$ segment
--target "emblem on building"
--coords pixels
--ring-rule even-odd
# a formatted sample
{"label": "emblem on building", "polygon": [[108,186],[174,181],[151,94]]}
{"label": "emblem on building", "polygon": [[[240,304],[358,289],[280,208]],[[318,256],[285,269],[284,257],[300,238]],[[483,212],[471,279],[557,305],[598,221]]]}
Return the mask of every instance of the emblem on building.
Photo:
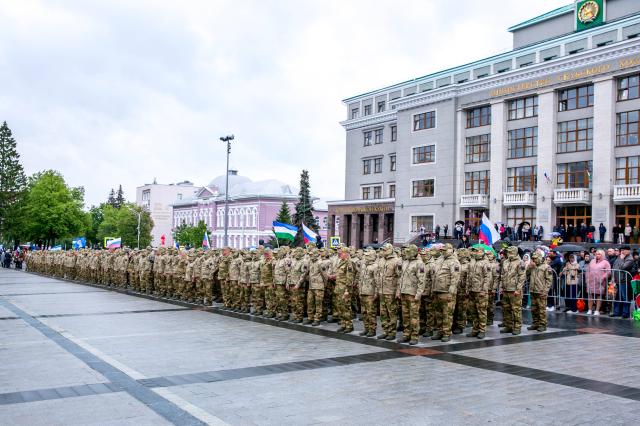
{"label": "emblem on building", "polygon": [[595,1],[591,0],[584,3],[582,5],[579,9],[578,13],[578,17],[579,21],[583,24],[588,24],[594,21],[598,16],[600,9],[599,4]]}

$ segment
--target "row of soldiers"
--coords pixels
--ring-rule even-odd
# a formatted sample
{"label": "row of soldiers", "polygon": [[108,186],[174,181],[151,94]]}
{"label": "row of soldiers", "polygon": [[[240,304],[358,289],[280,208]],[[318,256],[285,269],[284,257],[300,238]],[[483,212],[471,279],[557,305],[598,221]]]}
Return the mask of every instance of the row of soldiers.
{"label": "row of soldiers", "polygon": [[[525,264],[520,258],[517,247],[509,247],[498,257],[491,251],[479,247],[455,250],[447,243],[420,250],[414,244],[400,249],[386,243],[380,250],[356,250],[342,246],[339,250],[283,247],[273,250],[260,247],[254,251],[230,249],[184,251],[170,248],[135,250],[84,250],[69,252],[32,252],[27,258],[27,270],[57,277],[111,286],[206,305],[221,301],[225,309],[299,323],[307,322],[316,327],[327,320],[340,322],[338,332],[352,333],[355,313],[360,312],[364,327],[363,336],[389,340],[396,339],[399,320],[402,333],[399,341],[415,345],[421,336],[446,342],[452,334],[460,334],[471,323],[470,337],[484,338],[487,325],[493,324],[496,293],[502,293],[503,321],[501,333],[520,334],[522,323],[521,307],[525,280],[529,281],[532,303],[533,325],[528,329],[546,331],[546,296],[553,279],[552,271],[541,253],[533,253],[532,262]],[[383,333],[377,334],[377,314],[379,314]]]}

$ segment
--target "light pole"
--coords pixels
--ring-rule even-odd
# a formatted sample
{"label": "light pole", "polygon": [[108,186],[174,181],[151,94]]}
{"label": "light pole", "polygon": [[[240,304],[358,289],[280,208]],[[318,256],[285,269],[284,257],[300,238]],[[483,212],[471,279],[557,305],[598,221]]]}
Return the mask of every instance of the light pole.
{"label": "light pole", "polygon": [[226,142],[227,146],[226,164],[226,168],[225,197],[225,202],[224,225],[224,247],[228,247],[228,216],[229,178],[229,158],[231,147],[231,141],[234,140],[234,135],[228,135],[226,136],[220,137],[220,141]]}
{"label": "light pole", "polygon": [[137,249],[139,249],[140,245],[140,232],[141,216],[142,212],[138,211],[137,213],[138,217],[137,226]]}

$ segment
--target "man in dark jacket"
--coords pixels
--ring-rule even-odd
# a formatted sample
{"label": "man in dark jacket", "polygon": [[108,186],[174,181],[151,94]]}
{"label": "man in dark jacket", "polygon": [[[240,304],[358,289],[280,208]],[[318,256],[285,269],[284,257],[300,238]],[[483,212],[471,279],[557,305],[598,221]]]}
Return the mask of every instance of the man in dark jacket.
{"label": "man in dark jacket", "polygon": [[612,281],[616,283],[617,290],[615,298],[613,313],[609,316],[614,317],[620,316],[627,319],[630,317],[630,301],[632,298],[631,286],[632,272],[635,263],[629,246],[625,245],[620,248],[620,254],[613,265],[612,269]]}
{"label": "man in dark jacket", "polygon": [[[549,253],[549,257],[550,261],[549,265],[555,273],[553,278],[558,277],[563,269],[563,264],[561,256],[558,252],[553,251]],[[557,297],[558,291],[557,285],[555,279],[554,282],[551,286],[548,292],[547,303],[547,311],[554,311]]]}
{"label": "man in dark jacket", "polygon": [[604,242],[607,229],[602,222],[601,224],[600,222],[599,229],[600,238],[599,242],[602,243]]}

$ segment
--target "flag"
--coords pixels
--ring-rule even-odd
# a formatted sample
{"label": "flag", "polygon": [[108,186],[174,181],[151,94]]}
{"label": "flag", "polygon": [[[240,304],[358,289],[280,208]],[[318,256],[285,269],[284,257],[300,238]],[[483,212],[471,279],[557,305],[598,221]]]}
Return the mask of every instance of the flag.
{"label": "flag", "polygon": [[163,247],[165,246],[166,238],[165,234],[162,234],[160,238],[162,248]]}
{"label": "flag", "polygon": [[112,249],[121,248],[121,237],[113,239],[107,241],[106,248],[108,249]]}
{"label": "flag", "polygon": [[62,246],[61,245],[57,245],[49,248],[50,251],[60,251],[62,250]]}
{"label": "flag", "polygon": [[210,248],[210,244],[208,235],[206,231],[205,231],[202,243],[202,247],[205,248]]}
{"label": "flag", "polygon": [[480,241],[489,246],[501,239],[500,236],[496,230],[493,223],[492,223],[483,212],[482,221],[480,226],[479,237],[479,241]]}
{"label": "flag", "polygon": [[176,241],[174,241],[174,248],[179,249],[180,246],[178,242]]}
{"label": "flag", "polygon": [[84,237],[78,237],[72,240],[73,248],[76,250],[83,249],[81,248],[86,248],[86,238]]}
{"label": "flag", "polygon": [[298,231],[297,227],[287,224],[278,222],[274,220],[272,224],[273,228],[273,231],[277,238],[283,239],[287,239],[293,242]]}
{"label": "flag", "polygon": [[314,243],[316,243],[317,239],[317,234],[315,233],[310,229],[303,223],[302,222],[303,236],[305,244]]}

